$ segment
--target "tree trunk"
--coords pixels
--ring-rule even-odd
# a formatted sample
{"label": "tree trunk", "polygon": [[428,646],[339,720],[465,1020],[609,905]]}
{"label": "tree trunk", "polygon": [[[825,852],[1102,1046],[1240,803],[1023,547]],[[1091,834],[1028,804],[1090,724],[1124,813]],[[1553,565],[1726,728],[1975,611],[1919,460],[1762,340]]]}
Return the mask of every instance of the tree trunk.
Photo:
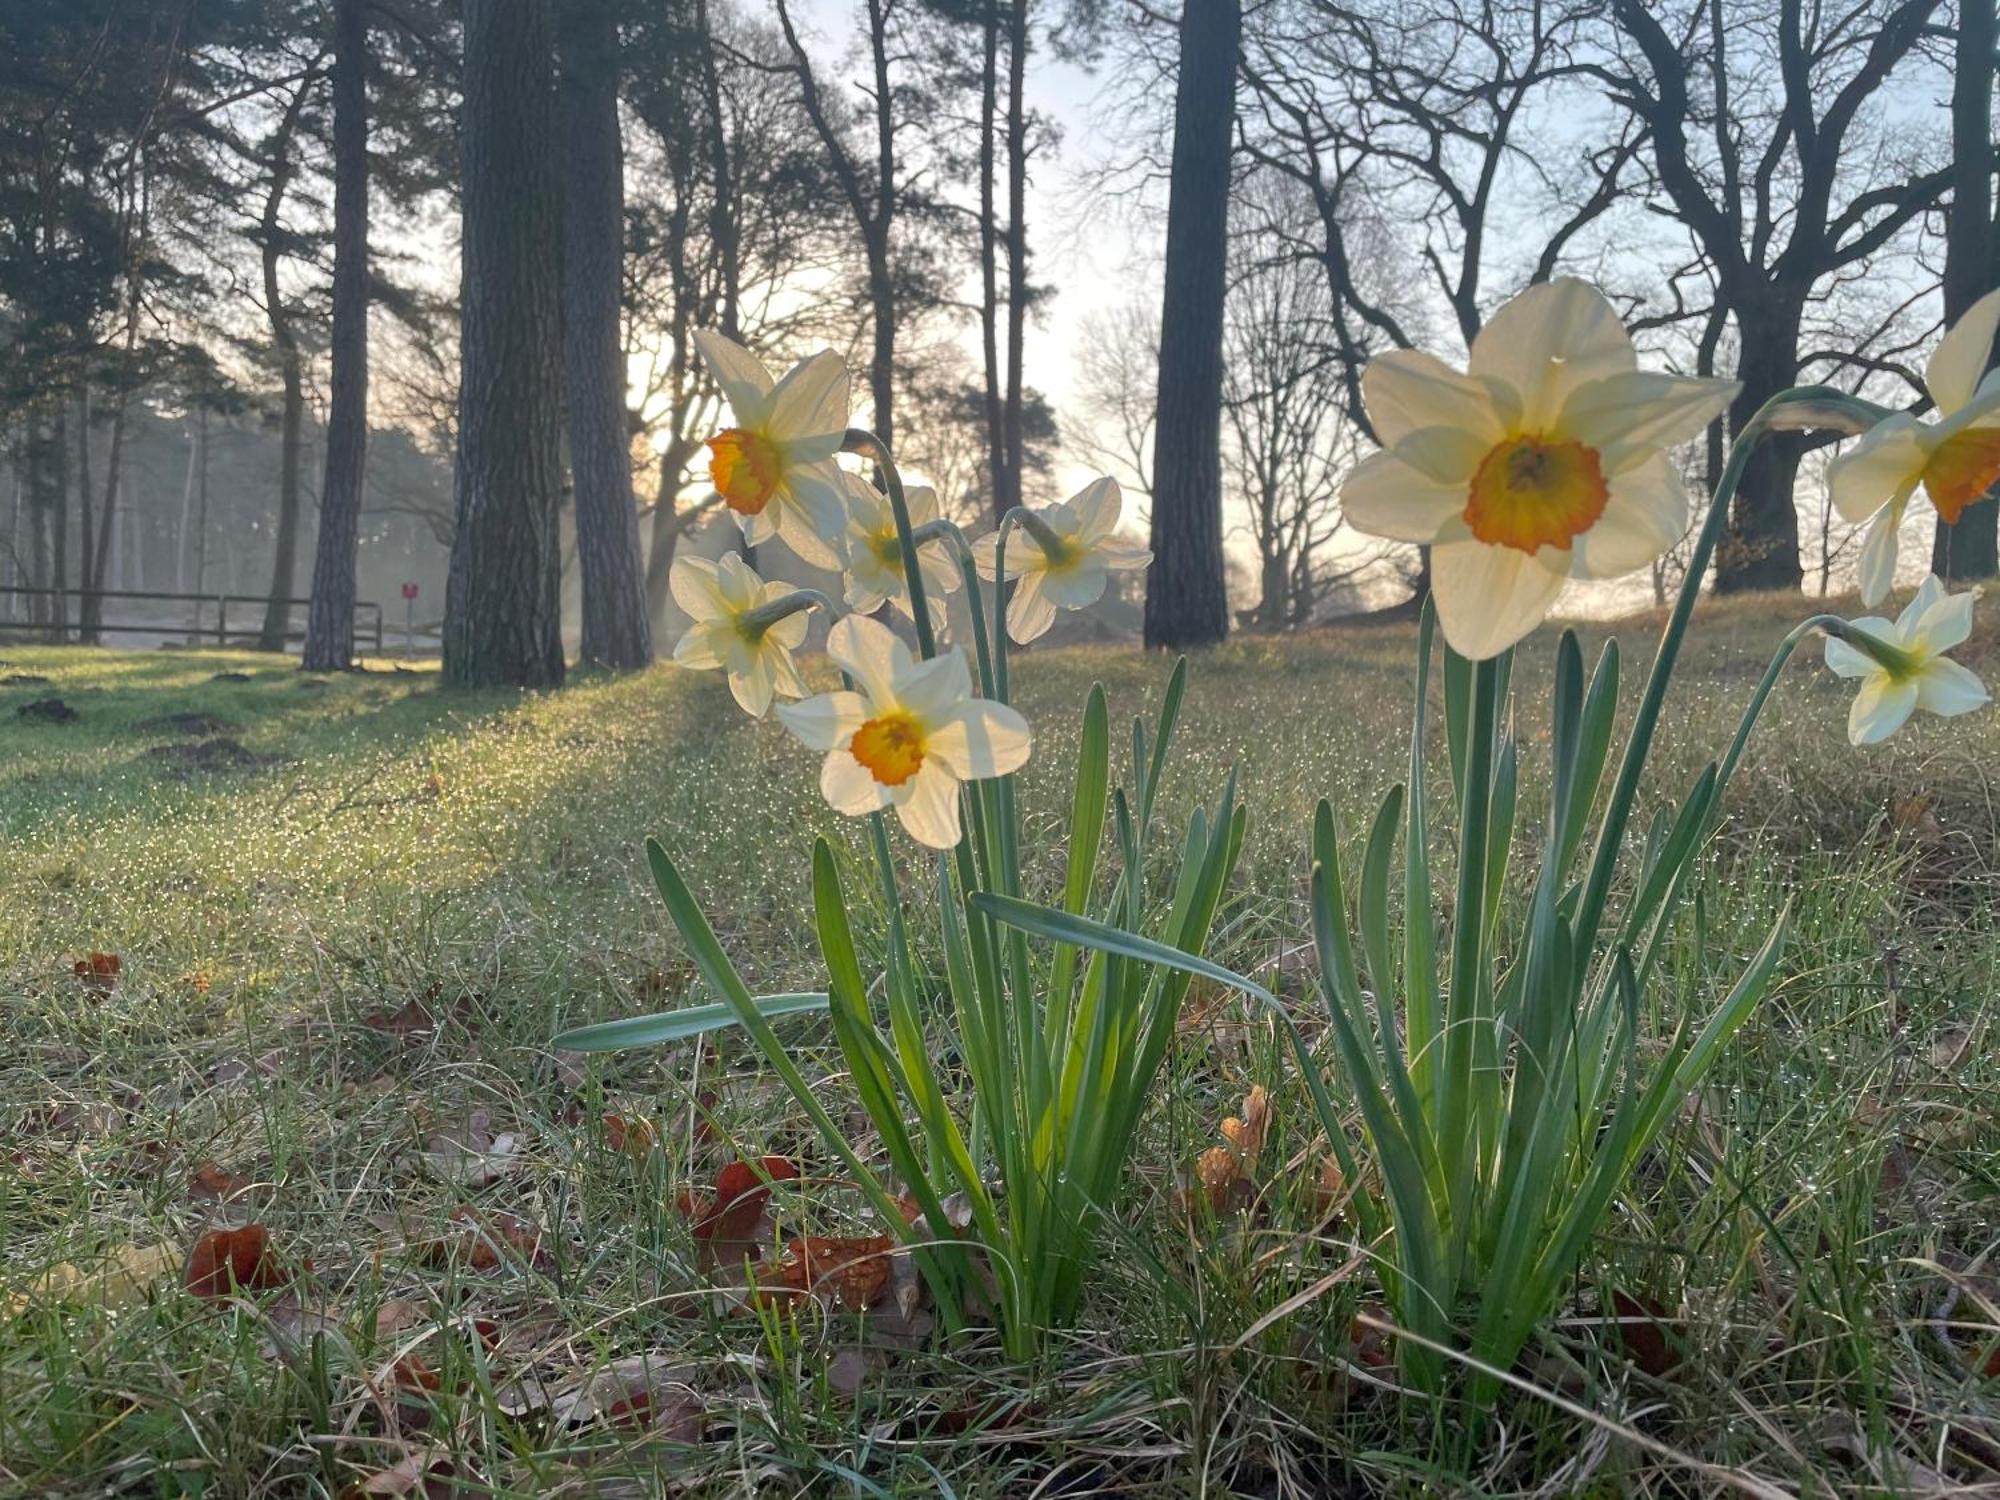
{"label": "tree trunk", "polygon": [[257,644],[260,651],[283,652],[289,621],[288,601],[293,589],[299,515],[302,429],[305,400],[302,354],[284,303],[279,278],[283,203],[294,169],[291,145],[298,117],[311,85],[302,81],[274,136],[270,179],[260,223],[260,260],[268,326],[281,374],[282,394],[279,501],[270,592]]}
{"label": "tree trunk", "polygon": [[561,105],[564,155],[562,273],[564,377],[582,595],[580,656],[583,662],[619,669],[641,668],[651,662],[653,651],[641,570],[638,519],[632,492],[624,359],[620,332],[623,207],[616,22],[605,0],[563,0],[561,45]]}
{"label": "tree trunk", "polygon": [[[1720,593],[1802,588],[1803,579],[1794,488],[1803,448],[1799,434],[1777,432],[1762,439],[1746,464],[1731,510],[1728,530],[1715,556],[1715,587]],[[1743,385],[1728,414],[1733,437],[1770,397],[1794,384],[1799,312],[1787,308],[1770,317],[1746,316],[1743,302],[1737,303],[1737,317],[1741,346],[1736,374]]]}
{"label": "tree trunk", "polygon": [[335,53],[332,71],[335,201],[329,404],[319,526],[302,666],[315,671],[344,670],[353,661],[357,549],[367,437],[368,327],[368,187],[366,67],[366,0],[335,0]]}
{"label": "tree trunk", "polygon": [[997,525],[1010,507],[1007,468],[1007,428],[1004,414],[1003,379],[999,349],[998,230],[995,185],[1000,0],[985,0],[982,18],[982,54],[978,160],[981,291],[980,323],[984,382],[983,411],[987,442],[987,467],[994,521]]}
{"label": "tree trunk", "polygon": [[[1970,0],[1960,6],[1952,106],[1952,201],[1947,225],[1943,296],[1946,320],[1955,321],[1994,284],[1993,177],[1992,97],[1997,46],[1995,9],[1989,0]],[[1932,571],[1949,581],[1985,578],[2000,572],[2000,503],[1989,499],[1967,508],[1956,527],[1938,519],[1933,546]]]}
{"label": "tree trunk", "polygon": [[869,372],[873,431],[884,445],[894,447],[893,405],[894,355],[898,324],[896,287],[890,258],[892,229],[897,207],[894,95],[890,75],[887,0],[868,0],[876,137],[877,202],[872,220],[862,228],[874,329]]}
{"label": "tree trunk", "polygon": [[484,0],[464,10],[461,367],[454,534],[444,624],[444,682],[453,687],[560,685],[565,674],[560,625],[560,212],[550,0]]}
{"label": "tree trunk", "polygon": [[53,420],[52,467],[49,492],[52,508],[49,520],[52,560],[50,583],[54,593],[49,602],[49,640],[61,644],[67,635],[69,577],[68,556],[69,462],[67,413],[59,406]]}
{"label": "tree trunk", "polygon": [[90,454],[91,403],[88,383],[79,383],[77,395],[77,489],[79,512],[78,607],[79,642],[87,640],[82,628],[90,613],[91,568],[96,542]]}
{"label": "tree trunk", "polygon": [[1220,444],[1223,318],[1235,80],[1241,18],[1238,0],[1189,0],[1183,12],[1169,199],[1156,418],[1154,490],[1144,636],[1147,646],[1174,648],[1214,643],[1225,636],[1228,624],[1222,541]]}
{"label": "tree trunk", "polygon": [[1005,501],[1010,508],[1021,503],[1023,496],[1024,450],[1023,431],[1023,359],[1028,298],[1026,229],[1027,113],[1025,98],[1025,72],[1030,43],[1028,19],[1031,0],[1010,0],[1008,115],[1007,119],[1008,201],[1008,324],[1007,379],[1003,410],[1005,430]]}

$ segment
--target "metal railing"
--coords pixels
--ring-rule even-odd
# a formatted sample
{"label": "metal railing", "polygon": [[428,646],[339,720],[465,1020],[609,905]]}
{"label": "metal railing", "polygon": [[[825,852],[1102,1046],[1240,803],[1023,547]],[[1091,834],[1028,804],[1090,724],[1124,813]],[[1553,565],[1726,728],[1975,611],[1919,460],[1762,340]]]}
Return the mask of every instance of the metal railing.
{"label": "metal railing", "polygon": [[[240,606],[251,605],[255,623],[238,627],[239,643],[255,643],[261,635],[264,614],[273,600],[265,596],[120,590],[88,591],[11,585],[0,588],[0,607],[10,618],[0,618],[0,631],[47,633],[53,628],[51,620],[13,619],[16,600],[46,599],[63,603],[63,635],[72,637],[82,628],[79,619],[86,601],[96,601],[100,621],[91,628],[98,634],[140,634],[187,638],[191,643],[211,640],[224,648],[230,643],[229,608],[239,606],[239,622],[247,619]],[[148,621],[114,620],[107,617],[103,604],[128,601],[193,605],[192,620]],[[373,601],[356,601],[356,643],[371,642],[376,656],[383,651],[384,622],[382,605]],[[303,643],[304,628],[291,629],[291,611],[310,606],[310,598],[288,598],[277,601],[287,612],[286,643]],[[213,609],[213,624],[204,623],[204,613]]]}

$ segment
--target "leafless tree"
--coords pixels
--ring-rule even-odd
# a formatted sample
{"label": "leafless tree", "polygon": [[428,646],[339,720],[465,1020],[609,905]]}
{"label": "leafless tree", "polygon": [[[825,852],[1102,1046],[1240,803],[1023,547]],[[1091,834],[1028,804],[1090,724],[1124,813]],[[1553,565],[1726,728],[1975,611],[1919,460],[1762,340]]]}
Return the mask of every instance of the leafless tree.
{"label": "leafless tree", "polygon": [[[1732,372],[1744,385],[1728,416],[1732,432],[1815,361],[1806,339],[1808,310],[1865,273],[1938,203],[1950,174],[1928,132],[1897,121],[1896,96],[1926,72],[1922,47],[1940,0],[1867,0],[1830,10],[1798,0],[1672,0],[1613,0],[1622,53],[1605,71],[1613,91],[1645,130],[1647,161],[1675,217],[1696,246],[1717,307],[1735,329],[1739,353]],[[1799,587],[1802,575],[1794,484],[1806,443],[1794,434],[1760,444],[1737,492],[1727,544],[1717,551],[1718,588]],[[1819,363],[1826,371],[1869,373],[1881,360],[1850,332]]]}

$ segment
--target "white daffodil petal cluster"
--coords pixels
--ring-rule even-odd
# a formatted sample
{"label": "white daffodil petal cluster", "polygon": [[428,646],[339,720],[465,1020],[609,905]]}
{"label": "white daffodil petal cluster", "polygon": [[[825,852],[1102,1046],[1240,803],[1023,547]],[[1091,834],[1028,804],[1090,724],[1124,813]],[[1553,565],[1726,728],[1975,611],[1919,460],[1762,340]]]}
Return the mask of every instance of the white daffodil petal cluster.
{"label": "white daffodil petal cluster", "polygon": [[[845,536],[846,576],[845,603],[856,614],[869,615],[886,602],[908,619],[914,616],[901,542],[891,502],[863,475],[844,472],[847,513]],[[944,598],[957,589],[962,578],[944,538],[922,542],[916,551],[934,629],[943,630],[947,612]],[[907,486],[904,499],[913,531],[939,518],[936,492],[928,486]]]}
{"label": "white daffodil petal cluster", "polygon": [[1736,382],[1641,371],[1630,338],[1607,299],[1587,282],[1567,278],[1531,287],[1499,309],[1475,338],[1464,373],[1419,351],[1394,351],[1371,361],[1363,376],[1363,400],[1383,449],[1355,466],[1342,486],[1342,510],[1359,532],[1432,547],[1433,593],[1443,634],[1459,655],[1481,661],[1509,648],[1542,622],[1567,579],[1612,579],[1648,566],[1676,542],[1688,526],[1688,499],[1668,450],[1701,432],[1735,397]]}
{"label": "white daffodil petal cluster", "polygon": [[803,697],[807,690],[792,655],[803,644],[809,624],[803,611],[766,624],[752,618],[754,612],[774,604],[795,592],[787,584],[763,581],[739,556],[731,553],[717,561],[696,557],[677,557],[669,573],[670,590],[677,604],[694,622],[675,647],[675,662],[693,669],[723,669],[737,704],[754,717],[764,717],[776,693],[791,698]]}
{"label": "white daffodil petal cluster", "polygon": [[779,718],[804,745],[825,753],[820,786],[830,805],[843,814],[861,816],[891,806],[910,837],[932,849],[951,849],[961,834],[958,791],[961,782],[1010,774],[1027,761],[1032,740],[1026,720],[1010,706],[975,698],[963,654],[957,650],[920,663],[888,628],[869,618],[849,615],[831,628],[827,652],[856,686],[779,707]]}
{"label": "white daffodil petal cluster", "polygon": [[1864,633],[1886,649],[1879,656],[1845,639],[1829,637],[1825,650],[1826,664],[1837,674],[1861,682],[1848,719],[1849,740],[1856,747],[1882,742],[1900,728],[1917,709],[1948,718],[1978,709],[1990,701],[1989,693],[1975,673],[1944,655],[1970,638],[1975,591],[1948,595],[1936,575],[1929,576],[1895,621],[1869,616],[1848,622],[1851,630]]}
{"label": "white daffodil petal cluster", "polygon": [[1827,480],[1834,507],[1850,523],[1868,522],[1859,569],[1862,602],[1872,607],[1892,590],[1897,563],[1899,534],[1909,502],[1920,486],[1944,522],[1955,526],[1967,507],[1985,498],[2000,481],[2000,370],[1986,371],[2000,323],[2000,290],[1978,300],[1943,337],[1925,369],[1925,384],[1935,408],[1932,421],[1900,413],[1878,423],[1828,465]]}
{"label": "white daffodil petal cluster", "polygon": [[[1153,556],[1146,548],[1124,541],[1116,534],[1123,502],[1117,480],[1102,476],[1059,505],[1033,511],[1047,537],[1045,541],[1019,531],[1009,538],[1005,558],[1007,577],[1017,582],[1005,619],[1010,638],[1021,645],[1037,639],[1053,625],[1058,609],[1082,610],[1096,603],[1106,591],[1110,572],[1144,568]],[[990,581],[995,578],[998,532],[975,542],[974,553],[980,576]]]}

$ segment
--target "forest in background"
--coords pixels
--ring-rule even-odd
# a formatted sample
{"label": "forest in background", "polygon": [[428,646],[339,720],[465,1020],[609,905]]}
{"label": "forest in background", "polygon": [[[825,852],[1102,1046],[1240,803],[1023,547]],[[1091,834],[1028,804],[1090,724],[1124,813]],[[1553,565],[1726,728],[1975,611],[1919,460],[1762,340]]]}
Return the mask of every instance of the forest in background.
{"label": "forest in background", "polygon": [[[550,286],[536,372],[550,440],[509,542],[541,551],[523,571],[586,660],[646,660],[676,547],[716,515],[700,447],[725,412],[690,343],[698,328],[729,331],[773,362],[830,345],[856,370],[856,410],[967,521],[1060,498],[1062,476],[1086,464],[1118,475],[1154,528],[1147,638],[1183,644],[1422,592],[1422,557],[1360,546],[1340,524],[1338,479],[1369,439],[1359,371],[1384,348],[1467,344],[1498,301],[1559,271],[1598,280],[1664,365],[1744,381],[1737,407],[1684,462],[1697,482],[1712,480],[1730,427],[1783,385],[1821,379],[1901,406],[1919,401],[1911,352],[1994,281],[1991,8],[1932,0],[1866,0],[1832,12],[1795,0],[1474,4],[1464,0],[1199,0],[1180,15],[1092,0],[863,0],[852,7],[781,0],[194,0],[15,0],[0,19],[0,582],[79,592],[32,605],[47,635],[92,639],[91,589],[182,586],[323,598],[320,666],[352,656],[334,621],[414,580],[438,606],[465,499],[460,389],[478,171],[498,172],[490,235],[525,232]],[[1838,586],[1856,541],[1827,508],[1809,445],[1777,442],[1748,475],[1715,580],[1723,588]],[[1993,571],[1993,505],[1933,544],[1958,577]],[[532,135],[481,135],[480,87],[505,66]],[[1077,237],[1115,246],[1116,276],[1071,287],[1061,275]],[[1065,131],[1044,90],[1086,80],[1089,128]],[[1054,362],[1066,365],[1060,410],[1035,384]],[[1059,179],[1075,220],[1043,211]]]}

